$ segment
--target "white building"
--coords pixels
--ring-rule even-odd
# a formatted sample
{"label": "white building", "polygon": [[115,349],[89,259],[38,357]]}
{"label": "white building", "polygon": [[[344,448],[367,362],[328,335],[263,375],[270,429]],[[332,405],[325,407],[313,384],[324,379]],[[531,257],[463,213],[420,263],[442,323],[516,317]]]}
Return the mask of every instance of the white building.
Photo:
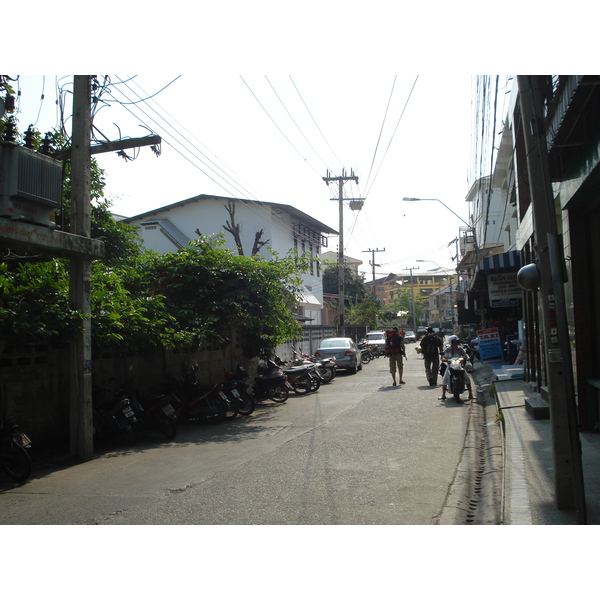
{"label": "white building", "polygon": [[[270,249],[282,256],[292,249],[316,259],[320,256],[323,247],[327,247],[327,235],[338,235],[335,230],[297,209],[288,205],[208,195],[199,195],[148,212],[124,219],[127,223],[136,227],[145,247],[160,253],[176,251],[201,235],[207,236],[219,233],[225,233],[227,247],[246,256],[258,254],[267,259],[271,259]],[[323,299],[322,270],[316,260],[311,262],[310,271],[303,274],[305,289],[304,299],[300,304],[300,316],[314,324],[321,324],[320,315]]]}

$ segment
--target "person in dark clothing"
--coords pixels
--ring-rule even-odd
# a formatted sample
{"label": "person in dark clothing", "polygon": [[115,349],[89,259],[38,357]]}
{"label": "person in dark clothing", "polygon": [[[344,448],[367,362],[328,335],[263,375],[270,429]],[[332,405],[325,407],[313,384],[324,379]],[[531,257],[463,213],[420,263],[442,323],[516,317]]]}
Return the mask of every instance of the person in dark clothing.
{"label": "person in dark clothing", "polygon": [[439,369],[440,359],[440,354],[443,349],[443,343],[441,339],[434,331],[432,327],[428,327],[426,335],[421,340],[420,345],[424,359],[426,376],[429,384],[432,386],[437,386],[437,377]]}
{"label": "person in dark clothing", "polygon": [[398,333],[398,328],[394,326],[393,330],[386,331],[385,352],[389,359],[390,372],[392,376],[393,384],[391,385],[396,386],[396,368],[398,371],[398,383],[402,384],[406,383],[402,380],[403,370],[403,357],[405,354],[404,338]]}

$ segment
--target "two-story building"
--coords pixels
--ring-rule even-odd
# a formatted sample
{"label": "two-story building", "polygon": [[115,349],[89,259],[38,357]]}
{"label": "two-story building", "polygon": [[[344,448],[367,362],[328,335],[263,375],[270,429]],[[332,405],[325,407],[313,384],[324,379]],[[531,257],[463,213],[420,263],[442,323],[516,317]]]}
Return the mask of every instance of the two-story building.
{"label": "two-story building", "polygon": [[226,247],[245,256],[261,255],[268,260],[272,258],[271,250],[282,256],[292,249],[311,258],[310,270],[302,275],[305,287],[303,298],[299,304],[297,319],[321,325],[321,310],[323,303],[322,271],[318,259],[323,248],[327,247],[329,235],[337,235],[337,231],[290,205],[201,194],[175,203],[124,219],[125,222],[136,227],[145,247],[160,253],[173,252],[199,237],[223,233],[226,239]]}

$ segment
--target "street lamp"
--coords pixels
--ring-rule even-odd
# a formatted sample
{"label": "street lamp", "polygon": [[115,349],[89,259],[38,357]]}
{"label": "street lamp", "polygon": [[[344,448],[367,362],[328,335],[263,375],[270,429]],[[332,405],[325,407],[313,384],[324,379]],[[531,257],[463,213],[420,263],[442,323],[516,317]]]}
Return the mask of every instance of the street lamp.
{"label": "street lamp", "polygon": [[409,197],[403,197],[403,201],[407,202],[428,201],[435,201],[440,203],[466,225],[469,227],[472,227],[444,203],[438,199],[429,199]]}

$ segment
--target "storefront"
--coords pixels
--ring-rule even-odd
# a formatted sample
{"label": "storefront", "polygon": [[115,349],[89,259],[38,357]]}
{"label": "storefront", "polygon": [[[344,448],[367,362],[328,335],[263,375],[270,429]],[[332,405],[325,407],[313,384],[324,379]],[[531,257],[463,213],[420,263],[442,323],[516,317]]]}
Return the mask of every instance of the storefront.
{"label": "storefront", "polygon": [[465,309],[471,311],[478,319],[478,325],[482,328],[497,328],[503,345],[507,339],[519,338],[522,334],[523,302],[523,293],[517,281],[517,273],[521,265],[520,254],[516,251],[510,251],[483,258],[477,265],[465,298]]}

